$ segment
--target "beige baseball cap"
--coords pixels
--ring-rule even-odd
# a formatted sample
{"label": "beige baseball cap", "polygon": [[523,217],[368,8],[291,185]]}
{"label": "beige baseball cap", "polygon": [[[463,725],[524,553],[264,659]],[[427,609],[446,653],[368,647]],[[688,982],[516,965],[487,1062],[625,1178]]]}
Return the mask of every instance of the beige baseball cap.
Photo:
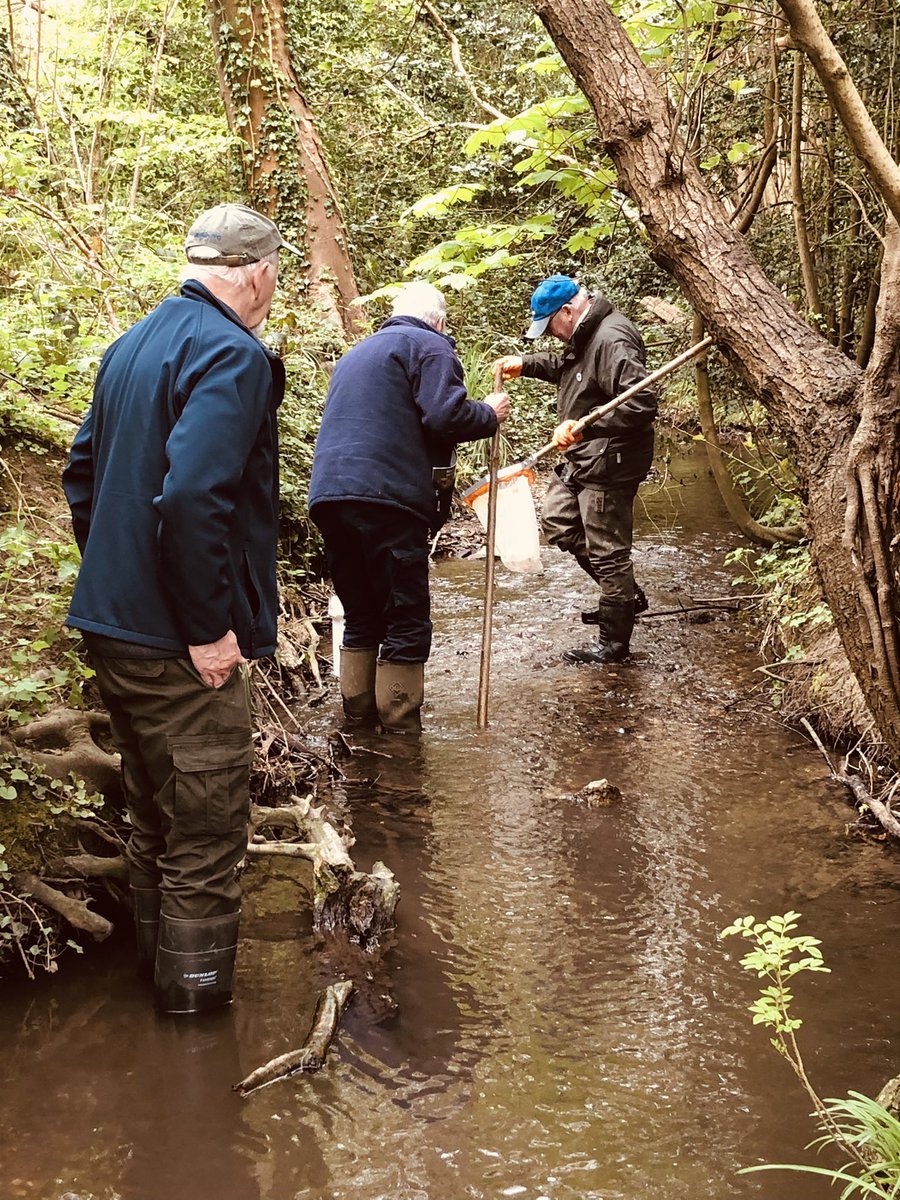
{"label": "beige baseball cap", "polygon": [[282,238],[276,225],[270,219],[240,203],[223,203],[201,213],[195,220],[185,240],[185,251],[189,261],[201,265],[240,266],[256,262],[272,252],[282,248],[302,256],[302,251]]}

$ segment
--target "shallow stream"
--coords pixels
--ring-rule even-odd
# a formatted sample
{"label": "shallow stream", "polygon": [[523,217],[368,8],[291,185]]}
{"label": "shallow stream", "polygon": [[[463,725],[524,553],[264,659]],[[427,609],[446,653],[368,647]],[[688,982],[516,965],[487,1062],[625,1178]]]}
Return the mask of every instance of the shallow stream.
{"label": "shallow stream", "polygon": [[[815,749],[773,717],[757,667],[754,631],[730,615],[702,625],[664,617],[638,626],[635,663],[610,670],[562,664],[560,651],[583,638],[577,612],[593,600],[583,576],[563,556],[547,549],[542,579],[498,573],[489,731],[474,727],[484,563],[456,560],[434,569],[435,640],[422,741],[350,737],[357,748],[332,796],[351,815],[358,866],[384,859],[402,886],[396,934],[374,957],[312,934],[304,892],[290,866],[252,867],[248,876],[234,1008],[197,1022],[156,1018],[134,970],[127,937],[65,965],[58,978],[3,989],[0,1004],[0,1198],[40,1200],[442,1200],[520,1196],[525,1200],[698,1200],[709,1197],[805,1200],[830,1194],[825,1181],[791,1174],[736,1175],[751,1163],[812,1161],[802,1148],[815,1134],[802,1090],[745,1011],[756,990],[738,966],[739,946],[716,935],[738,915],[801,910],[803,929],[820,937],[832,973],[797,982],[808,1068],[823,1096],[875,1091],[898,1070],[900,871],[892,851],[846,834],[851,811]],[[667,484],[644,487],[636,549],[637,572],[655,609],[731,590],[723,556],[734,538],[701,462],[676,461]],[[348,973],[359,986],[325,1068],[238,1100],[229,1087],[262,1061],[302,1043],[319,988]],[[604,776],[623,791],[618,806],[592,809],[565,796]],[[323,739],[336,722],[336,701],[315,712],[313,732]]]}

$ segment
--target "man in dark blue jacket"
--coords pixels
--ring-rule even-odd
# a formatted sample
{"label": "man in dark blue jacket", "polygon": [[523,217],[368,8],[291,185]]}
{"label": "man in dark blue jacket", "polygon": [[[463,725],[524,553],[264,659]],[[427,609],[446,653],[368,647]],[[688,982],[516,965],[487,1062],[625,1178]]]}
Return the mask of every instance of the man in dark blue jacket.
{"label": "man in dark blue jacket", "polygon": [[240,903],[236,871],[246,846],[252,740],[246,660],[268,655],[275,649],[277,601],[275,573],[278,503],[277,409],[285,393],[283,364],[254,335],[268,314],[276,282],[281,237],[273,222],[241,205],[225,203],[200,215],[188,235],[182,288],[113,343],[101,361],[91,408],[74,442],[63,482],[83,560],[66,623],[82,632],[122,760],[123,780],[132,826],[127,855],[136,919],[140,973],[155,980],[157,1006],[167,1012],[195,1012],[230,1002]]}
{"label": "man in dark blue jacket", "polygon": [[442,294],[429,284],[417,283],[406,286],[393,301],[392,316],[378,330],[344,355],[334,368],[316,446],[310,488],[310,515],[322,533],[333,584],[346,612],[340,674],[344,712],[352,720],[379,720],[385,730],[404,732],[418,729],[424,693],[424,664],[429,657],[432,631],[428,579],[429,538],[443,523],[449,511],[456,443],[490,437],[510,411],[506,393],[492,394],[481,403],[467,399],[462,368],[451,338],[445,334],[446,308]]}

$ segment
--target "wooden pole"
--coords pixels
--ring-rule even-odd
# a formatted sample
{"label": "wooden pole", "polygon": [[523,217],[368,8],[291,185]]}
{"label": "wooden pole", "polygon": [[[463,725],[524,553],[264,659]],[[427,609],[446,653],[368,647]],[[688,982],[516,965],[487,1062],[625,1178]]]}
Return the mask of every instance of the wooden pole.
{"label": "wooden pole", "polygon": [[[500,423],[491,439],[490,448],[488,509],[486,541],[485,590],[483,613],[481,656],[477,712],[477,727],[484,730],[488,724],[488,713],[495,567],[495,547],[500,435]],[[498,368],[494,374],[494,392],[501,392],[503,382],[502,371]]]}
{"label": "wooden pole", "polygon": [[[585,428],[606,416],[635,395],[667,376],[692,359],[712,346],[713,340],[711,336],[707,336],[655,370],[607,403],[592,410],[573,425],[572,432],[579,433]],[[529,456],[522,465],[532,465],[553,451],[558,451],[559,447],[551,441]]]}

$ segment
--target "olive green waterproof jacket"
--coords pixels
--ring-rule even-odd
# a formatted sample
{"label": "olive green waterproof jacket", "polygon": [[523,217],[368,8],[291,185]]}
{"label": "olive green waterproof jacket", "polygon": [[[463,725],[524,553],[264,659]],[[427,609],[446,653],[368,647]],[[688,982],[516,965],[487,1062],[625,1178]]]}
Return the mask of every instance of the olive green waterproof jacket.
{"label": "olive green waterproof jacket", "polygon": [[[623,314],[613,309],[606,296],[598,294],[561,353],[534,353],[523,356],[522,376],[540,379],[557,385],[557,415],[560,422],[585,416],[646,377],[646,350],[638,328]],[[655,392],[649,386],[585,431],[584,440],[565,453],[567,480],[587,488],[636,487],[649,471],[653,454],[653,427],[658,405]]]}

